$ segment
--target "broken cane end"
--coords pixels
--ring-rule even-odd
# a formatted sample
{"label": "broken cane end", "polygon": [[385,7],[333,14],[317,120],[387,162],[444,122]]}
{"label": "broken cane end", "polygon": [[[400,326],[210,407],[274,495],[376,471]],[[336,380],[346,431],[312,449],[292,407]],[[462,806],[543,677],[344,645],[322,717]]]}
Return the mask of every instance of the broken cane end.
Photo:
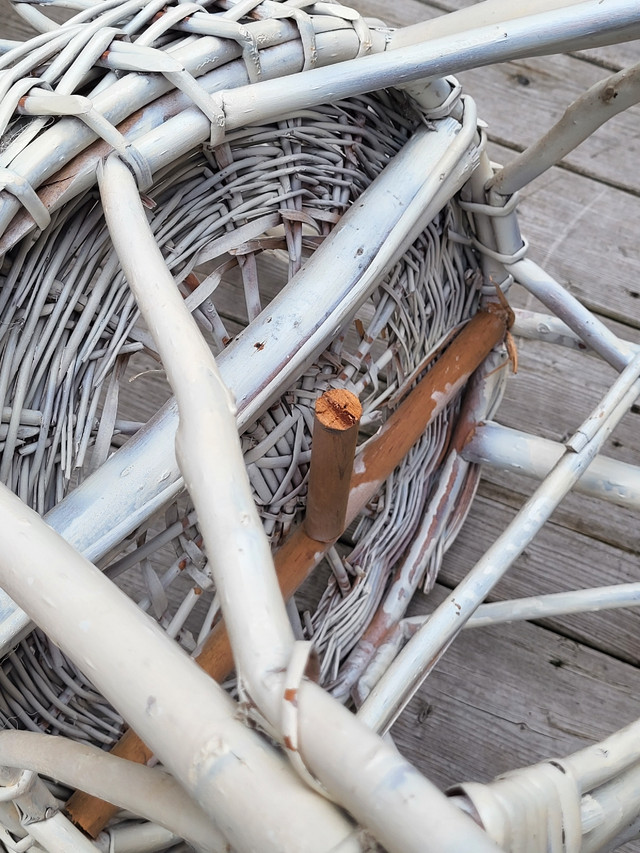
{"label": "broken cane end", "polygon": [[320,542],[333,542],[344,532],[350,482],[362,409],[360,402],[356,395],[345,389],[331,389],[316,400],[312,450],[306,513],[304,528],[309,537]]}

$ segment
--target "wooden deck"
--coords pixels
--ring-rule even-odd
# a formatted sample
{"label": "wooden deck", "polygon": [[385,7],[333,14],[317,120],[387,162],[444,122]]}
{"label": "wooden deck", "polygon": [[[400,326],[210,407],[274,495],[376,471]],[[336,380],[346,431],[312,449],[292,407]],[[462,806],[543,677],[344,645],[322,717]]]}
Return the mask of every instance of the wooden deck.
{"label": "wooden deck", "polygon": [[[640,610],[628,610],[465,631],[427,681],[393,730],[397,745],[441,788],[459,781],[486,781],[503,771],[576,750],[640,716]],[[539,179],[522,194],[519,218],[531,245],[530,254],[624,337],[640,341],[640,108],[634,108],[610,122],[557,167]],[[570,55],[510,63],[460,75],[466,90],[476,98],[480,116],[488,123],[492,159],[505,162],[557,119],[569,101],[598,79],[628,63],[640,60],[640,45],[633,43]],[[571,495],[491,596],[492,600],[535,593],[640,579],[638,520],[634,514]],[[612,379],[613,371],[595,359],[529,341],[519,344],[520,372],[512,378],[498,421],[554,439],[563,438],[587,414]],[[486,473],[471,515],[446,560],[435,598],[456,583],[496,537],[535,485],[525,479]],[[464,0],[442,0],[428,5],[411,0],[360,0],[360,9],[393,25],[408,24],[469,3]],[[624,461],[640,461],[640,406],[624,419],[605,452]],[[0,37],[28,32],[0,0]],[[513,293],[517,305],[536,307],[524,293]],[[412,613],[433,609],[433,603],[415,600]],[[640,842],[623,849],[640,851]]]}

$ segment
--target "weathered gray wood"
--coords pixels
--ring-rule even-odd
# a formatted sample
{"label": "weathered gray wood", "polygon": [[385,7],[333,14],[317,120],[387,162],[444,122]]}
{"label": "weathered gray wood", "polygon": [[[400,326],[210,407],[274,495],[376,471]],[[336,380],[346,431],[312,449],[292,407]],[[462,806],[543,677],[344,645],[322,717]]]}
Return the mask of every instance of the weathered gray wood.
{"label": "weathered gray wood", "polygon": [[[502,772],[546,758],[567,754],[605,736],[638,717],[639,670],[530,623],[464,631],[431,674],[392,731],[397,744],[438,785],[445,788],[459,781],[487,781]],[[428,604],[421,595],[411,604],[410,613],[430,612],[447,590],[436,589]]]}
{"label": "weathered gray wood", "polygon": [[[607,506],[597,499],[571,493],[562,502],[553,515],[554,522],[562,527],[634,555],[638,554],[639,539],[637,527],[638,522],[637,511]],[[488,499],[516,509],[531,495],[539,481],[510,473],[505,473],[485,467],[479,493]]]}
{"label": "weathered gray wood", "polygon": [[[592,310],[625,324],[640,327],[640,248],[637,225],[640,220],[640,198],[558,167],[551,169],[522,191],[518,212],[522,232],[530,243],[530,256]],[[512,155],[502,147],[490,146],[490,154],[499,162],[508,162]],[[640,128],[640,114],[637,120]]]}
{"label": "weathered gray wood", "polygon": [[[443,790],[461,781],[487,782],[503,772],[556,756],[560,757],[601,739],[638,717],[638,669],[529,622],[463,632],[413,699],[391,732],[398,747],[414,764]],[[436,587],[428,603],[419,595],[410,606],[410,614],[430,612],[448,590]],[[640,853],[640,841],[631,842],[620,848],[621,853]]]}
{"label": "weathered gray wood", "polygon": [[35,34],[32,28],[15,13],[7,0],[0,0],[0,38],[11,39],[27,39]]}
{"label": "weathered gray wood", "polygon": [[[491,601],[633,581],[638,579],[638,555],[551,521],[543,528],[491,594]],[[441,575],[442,582],[449,586],[457,584],[504,529],[519,507],[517,500],[512,500],[509,505],[498,490],[485,489],[477,498],[463,530],[447,555]],[[553,629],[593,647],[635,664],[640,663],[640,609],[630,609],[561,617],[545,621]]]}

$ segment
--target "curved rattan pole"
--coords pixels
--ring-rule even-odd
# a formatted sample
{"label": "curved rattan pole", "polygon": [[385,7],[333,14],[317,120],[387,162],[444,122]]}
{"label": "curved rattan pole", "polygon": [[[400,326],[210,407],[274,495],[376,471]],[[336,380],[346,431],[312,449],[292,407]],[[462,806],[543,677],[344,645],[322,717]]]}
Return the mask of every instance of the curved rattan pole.
{"label": "curved rattan pole", "polygon": [[[105,165],[100,187],[106,220],[123,268],[160,353],[181,412],[175,446],[185,480],[198,515],[242,683],[261,714],[282,738],[295,762],[301,753],[308,768],[324,788],[393,853],[468,848],[491,851],[494,846],[404,759],[315,684],[302,679],[297,687],[285,687],[290,660],[295,653],[293,636],[268,547],[251,494],[238,439],[235,414],[213,358],[181,298],[151,232],[131,173],[121,161],[111,157]],[[297,730],[289,732],[281,728],[284,702],[296,709]],[[375,481],[365,473],[363,491]],[[300,738],[300,752],[293,743]]]}
{"label": "curved rattan pole", "polygon": [[160,770],[125,761],[93,746],[77,743],[64,738],[31,732],[1,731],[0,736],[0,765],[31,770],[39,774],[57,779],[64,784],[90,791],[97,796],[106,797],[118,806],[157,823],[201,849],[225,851],[228,843],[212,822],[193,801],[170,775]]}
{"label": "curved rattan pole", "polygon": [[235,90],[218,97],[229,128],[276,118],[282,114],[283,102],[291,113],[313,105],[430,77],[440,77],[488,64],[530,56],[608,43],[619,39],[630,40],[640,35],[640,11],[633,0],[609,0],[605,7],[599,0],[587,0],[572,7],[557,9],[506,22],[501,26],[478,27],[450,37],[404,46],[402,50],[389,50],[382,54],[367,56],[319,69],[310,70],[279,81],[272,80]]}
{"label": "curved rattan pole", "polygon": [[640,752],[640,720],[636,720],[599,743],[591,745],[561,760],[561,762],[575,777],[582,792],[586,792],[601,786],[627,770],[638,764]]}
{"label": "curved rattan pole", "polygon": [[640,831],[640,798],[638,794],[640,787],[640,767],[638,763],[603,785],[589,792],[582,801],[592,815],[597,809],[601,821],[585,835],[580,853],[598,853],[603,850],[610,851],[617,850],[628,841],[636,840]]}
{"label": "curved rattan pole", "polygon": [[467,576],[436,610],[427,624],[410,641],[375,687],[358,712],[374,729],[386,731],[439,660],[464,624],[504,573],[536,534],[562,499],[593,460],[617,423],[624,415],[640,393],[640,354],[634,358],[620,375],[600,404],[581,426],[566,445],[577,452],[567,451],[550,474]]}
{"label": "curved rattan pole", "polygon": [[599,81],[569,106],[559,121],[544,135],[495,174],[489,183],[487,189],[500,195],[510,195],[524,187],[549,168],[557,163],[611,118],[640,101],[640,63]]}
{"label": "curved rattan pole", "polygon": [[[490,350],[503,339],[508,318],[497,313],[476,315],[449,347],[434,366],[393,414],[389,426],[384,433],[374,436],[367,445],[368,470],[373,483],[386,479],[399,463],[406,448],[407,439],[415,441],[469,378]],[[288,600],[319,562],[329,546],[310,538],[302,526],[296,529],[275,554],[274,561],[282,596]],[[214,680],[223,681],[233,670],[233,656],[224,622],[219,622],[208,637],[196,661]],[[115,812],[115,807],[79,792],[72,796],[67,807],[75,822],[94,837]],[[133,731],[129,729],[113,749],[114,754],[144,763],[152,757],[152,753]],[[352,474],[350,499],[345,524],[350,524],[371,498],[371,489],[362,490],[362,467],[359,463],[360,473],[357,480]],[[403,440],[392,438],[399,431]],[[413,433],[407,437],[407,425]]]}
{"label": "curved rattan pole", "polygon": [[22,42],[14,40],[4,39],[0,39],[0,56],[21,45]]}
{"label": "curved rattan pole", "polygon": [[[479,425],[464,448],[462,456],[470,461],[542,480],[549,474],[566,449],[563,444],[503,426],[497,423],[488,422]],[[576,483],[573,490],[629,509],[640,509],[640,467],[603,456],[597,456]]]}

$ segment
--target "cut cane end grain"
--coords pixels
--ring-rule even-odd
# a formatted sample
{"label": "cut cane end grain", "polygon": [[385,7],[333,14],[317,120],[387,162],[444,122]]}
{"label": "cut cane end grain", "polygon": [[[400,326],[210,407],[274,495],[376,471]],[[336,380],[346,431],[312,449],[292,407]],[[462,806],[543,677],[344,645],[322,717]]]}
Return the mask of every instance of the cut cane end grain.
{"label": "cut cane end grain", "polygon": [[327,429],[341,431],[349,429],[360,420],[362,409],[359,399],[351,392],[344,389],[330,389],[317,399],[315,409],[317,420]]}

